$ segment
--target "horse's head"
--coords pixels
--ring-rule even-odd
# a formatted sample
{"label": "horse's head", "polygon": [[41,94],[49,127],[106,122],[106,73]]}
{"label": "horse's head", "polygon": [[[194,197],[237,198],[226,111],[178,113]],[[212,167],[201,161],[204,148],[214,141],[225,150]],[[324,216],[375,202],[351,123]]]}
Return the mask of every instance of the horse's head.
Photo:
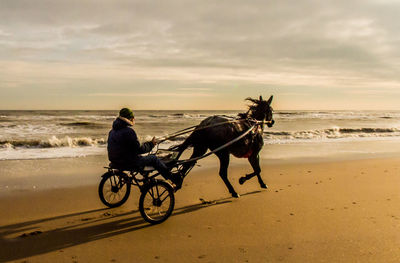
{"label": "horse's head", "polygon": [[273,119],[273,110],[271,106],[270,107],[273,97],[272,95],[267,101],[263,100],[262,96],[261,96],[257,99],[247,98],[246,100],[253,102],[253,105],[249,106],[249,110],[248,112],[249,116],[257,120],[264,121],[268,122],[267,123],[268,127],[272,127],[275,121]]}

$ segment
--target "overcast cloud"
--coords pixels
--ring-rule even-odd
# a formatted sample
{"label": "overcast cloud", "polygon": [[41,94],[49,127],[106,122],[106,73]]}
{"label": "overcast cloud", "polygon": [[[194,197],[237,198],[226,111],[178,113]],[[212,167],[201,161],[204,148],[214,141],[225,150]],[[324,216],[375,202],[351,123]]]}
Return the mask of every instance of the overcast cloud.
{"label": "overcast cloud", "polygon": [[1,0],[0,6],[0,95],[3,109],[12,108],[116,108],[128,102],[138,108],[153,109],[183,108],[187,109],[214,108],[236,109],[245,97],[275,94],[275,108],[296,109],[328,108],[399,109],[400,69],[400,2],[384,0],[344,1],[151,1],[109,1]]}

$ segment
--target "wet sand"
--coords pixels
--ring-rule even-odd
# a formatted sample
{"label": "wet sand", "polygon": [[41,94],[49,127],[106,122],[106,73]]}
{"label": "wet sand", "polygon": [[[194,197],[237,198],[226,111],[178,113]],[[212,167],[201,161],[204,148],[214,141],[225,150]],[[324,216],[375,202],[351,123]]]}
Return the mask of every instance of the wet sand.
{"label": "wet sand", "polygon": [[[154,226],[147,224],[138,213],[138,194],[135,188],[126,205],[113,209],[106,209],[99,200],[96,185],[91,181],[82,186],[42,190],[10,191],[0,196],[0,261],[31,262],[400,262],[400,158],[342,161],[270,164],[263,160],[263,177],[269,188],[265,190],[260,188],[256,178],[240,186],[237,179],[251,170],[245,160],[235,161],[230,168],[230,180],[241,197],[237,199],[231,198],[219,176],[217,167],[194,169],[185,180],[183,188],[176,193],[176,205],[172,216],[164,223]],[[64,173],[90,174],[94,178],[100,170],[92,171],[87,167],[82,172],[79,165],[57,167],[57,161],[53,161],[54,169]]]}

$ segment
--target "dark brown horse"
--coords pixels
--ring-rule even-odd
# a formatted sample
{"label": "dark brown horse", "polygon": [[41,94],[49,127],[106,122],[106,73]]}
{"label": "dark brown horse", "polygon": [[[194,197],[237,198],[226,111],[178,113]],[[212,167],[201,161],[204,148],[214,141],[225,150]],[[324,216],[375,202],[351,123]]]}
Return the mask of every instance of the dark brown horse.
{"label": "dark brown horse", "polygon": [[[227,172],[231,153],[237,158],[247,158],[252,167],[254,172],[238,179],[241,185],[247,180],[257,175],[261,188],[267,188],[260,175],[261,170],[259,162],[259,153],[263,145],[263,140],[262,136],[264,127],[264,120],[270,128],[274,123],[272,116],[272,109],[270,105],[274,96],[272,96],[266,101],[261,97],[258,99],[247,98],[246,100],[253,103],[247,112],[238,114],[238,118],[234,120],[221,116],[211,116],[202,121],[193,132],[178,148],[179,153],[178,158],[187,147],[193,146],[193,152],[191,158],[195,158],[204,155],[208,149],[213,150],[233,140],[250,129],[256,123],[257,123],[254,129],[242,139],[223,149],[215,153],[219,159],[220,163],[220,167],[219,174],[229,191],[233,197],[239,197],[229,181]],[[188,163],[184,164],[182,173],[184,174],[195,165],[196,160]]]}

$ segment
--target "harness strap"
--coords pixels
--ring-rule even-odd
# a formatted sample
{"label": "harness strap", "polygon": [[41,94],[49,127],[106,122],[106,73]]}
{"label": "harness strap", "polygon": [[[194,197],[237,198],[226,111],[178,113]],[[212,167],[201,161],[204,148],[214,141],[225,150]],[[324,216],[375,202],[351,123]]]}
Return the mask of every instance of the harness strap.
{"label": "harness strap", "polygon": [[257,126],[261,123],[256,123],[252,126],[245,132],[236,138],[230,141],[208,153],[201,156],[185,160],[179,161],[178,160],[177,164],[181,164],[189,162],[196,161],[200,159],[202,159],[225,148],[229,146],[238,141],[244,137],[250,132]]}
{"label": "harness strap", "polygon": [[184,134],[192,132],[196,130],[197,131],[205,129],[212,127],[214,127],[230,123],[236,123],[245,121],[247,119],[241,119],[237,120],[231,120],[211,125],[204,126],[199,128],[199,125],[192,126],[184,129],[167,135],[162,139],[161,139],[159,143],[163,142],[167,140],[171,139]]}
{"label": "harness strap", "polygon": [[272,123],[272,121],[262,121],[250,119],[237,119],[235,120],[230,120],[211,125],[203,126],[204,127],[199,127],[199,125],[192,126],[175,132],[170,134],[168,134],[160,138],[164,138],[159,141],[159,143],[166,141],[181,135],[192,132],[196,130],[196,131],[205,129],[222,125],[229,123],[237,123],[245,121],[248,121],[257,124]]}

